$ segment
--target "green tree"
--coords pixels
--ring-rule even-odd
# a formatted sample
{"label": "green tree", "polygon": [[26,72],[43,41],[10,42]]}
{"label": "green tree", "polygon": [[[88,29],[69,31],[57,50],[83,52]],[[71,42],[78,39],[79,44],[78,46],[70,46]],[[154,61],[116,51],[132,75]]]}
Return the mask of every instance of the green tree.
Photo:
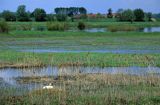
{"label": "green tree", "polygon": [[133,11],[129,9],[128,10],[124,10],[123,12],[119,14],[119,18],[118,16],[119,21],[128,21],[133,22],[134,18],[135,18],[134,15]]}
{"label": "green tree", "polygon": [[135,9],[134,12],[135,17],[135,21],[144,21],[145,14],[143,10],[141,9]]}
{"label": "green tree", "polygon": [[24,5],[20,5],[17,10],[17,20],[20,21],[29,21],[30,19],[28,13],[26,11],[26,6]]}
{"label": "green tree", "polygon": [[110,8],[109,7],[107,17],[109,18],[113,18],[112,9]]}
{"label": "green tree", "polygon": [[46,15],[47,17],[45,10],[40,8],[36,8],[34,11],[34,13],[33,13],[36,21],[45,21],[46,19]]}
{"label": "green tree", "polygon": [[12,12],[11,12],[8,10],[4,10],[2,13],[2,17],[7,21],[16,21],[16,14]]}
{"label": "green tree", "polygon": [[147,15],[148,21],[152,21],[152,14],[153,13],[149,12],[145,15]]}

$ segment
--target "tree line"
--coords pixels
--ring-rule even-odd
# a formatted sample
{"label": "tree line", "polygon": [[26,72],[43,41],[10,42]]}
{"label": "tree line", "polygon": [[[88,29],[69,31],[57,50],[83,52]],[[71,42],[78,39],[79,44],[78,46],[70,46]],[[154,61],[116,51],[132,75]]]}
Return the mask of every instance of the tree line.
{"label": "tree line", "polygon": [[[23,5],[18,6],[18,7],[16,12],[12,12],[8,10],[4,10],[1,14],[0,12],[0,17],[4,18],[7,21],[51,21],[55,20],[60,21],[66,21],[69,16],[71,20],[74,21],[74,19],[77,15],[81,17],[82,18],[87,18],[87,12],[86,8],[82,7],[75,7],[65,8],[61,7],[59,8],[55,8],[54,11],[57,14],[47,14],[45,10],[41,8],[37,8],[33,11],[34,12],[26,11],[26,7],[27,6]],[[137,9],[133,10],[129,9],[126,10],[120,9],[115,13],[113,13],[111,8],[108,9],[107,18],[115,18],[119,21],[131,21],[129,22],[138,21],[145,21],[146,17],[148,21],[152,21],[152,17],[154,16],[156,16],[151,13],[152,12],[146,13],[141,9]],[[103,17],[99,12],[97,15],[97,18],[102,17]],[[156,15],[157,17],[160,15]]]}
{"label": "tree line", "polygon": [[18,7],[16,12],[12,12],[8,10],[4,10],[0,15],[0,17],[4,18],[7,21],[34,21],[32,20],[39,21],[44,21],[55,20],[55,18],[59,21],[65,21],[67,16],[73,18],[73,16],[78,15],[76,14],[85,15],[87,14],[87,10],[83,7],[78,7],[62,8],[55,8],[55,10],[54,10],[56,14],[47,14],[45,10],[41,8],[36,8],[33,12],[27,11],[26,12],[26,7],[25,5],[22,5],[18,6]]}

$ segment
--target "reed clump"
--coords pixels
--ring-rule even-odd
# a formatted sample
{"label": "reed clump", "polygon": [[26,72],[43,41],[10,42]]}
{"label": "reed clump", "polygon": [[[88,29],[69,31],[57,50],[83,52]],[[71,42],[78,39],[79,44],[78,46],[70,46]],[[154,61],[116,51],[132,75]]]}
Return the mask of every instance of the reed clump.
{"label": "reed clump", "polygon": [[127,25],[111,25],[107,27],[108,30],[112,32],[125,31],[123,32],[130,31],[135,31],[139,29],[135,26]]}
{"label": "reed clump", "polygon": [[9,31],[9,26],[5,20],[0,20],[0,33],[8,33]]}
{"label": "reed clump", "polygon": [[68,27],[67,23],[63,22],[47,22],[47,29],[50,31],[63,31],[68,29]]}

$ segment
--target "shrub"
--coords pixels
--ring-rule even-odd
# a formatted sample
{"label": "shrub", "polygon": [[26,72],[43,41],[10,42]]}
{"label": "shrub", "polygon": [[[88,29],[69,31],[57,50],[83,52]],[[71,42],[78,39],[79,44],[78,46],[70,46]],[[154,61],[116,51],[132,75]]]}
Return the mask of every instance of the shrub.
{"label": "shrub", "polygon": [[42,26],[37,26],[36,30],[38,31],[42,31],[46,30],[46,27]]}
{"label": "shrub", "polygon": [[120,13],[118,17],[119,21],[131,21],[132,22],[133,21],[135,17],[133,11],[129,9],[127,10],[125,10]]}
{"label": "shrub", "polygon": [[135,21],[144,21],[145,14],[143,10],[141,9],[135,9],[134,12],[135,17]]}
{"label": "shrub", "polygon": [[47,17],[45,10],[40,8],[36,8],[33,13],[36,21],[46,21],[46,15]]}
{"label": "shrub", "polygon": [[7,21],[16,21],[16,14],[12,12],[11,12],[8,10],[4,10],[2,13],[2,17]]}
{"label": "shrub", "polygon": [[67,20],[67,16],[63,14],[60,14],[56,15],[57,22],[58,21],[66,21]]}
{"label": "shrub", "polygon": [[129,25],[124,25],[122,26],[118,25],[120,26],[116,26],[112,25],[114,26],[109,26],[107,29],[112,32],[123,31],[136,31],[137,29],[137,27]]}
{"label": "shrub", "polygon": [[8,33],[9,29],[9,27],[6,21],[2,20],[0,20],[0,33]]}
{"label": "shrub", "polygon": [[47,29],[50,31],[63,31],[67,29],[68,29],[68,25],[66,23],[58,22],[48,22],[47,25]]}
{"label": "shrub", "polygon": [[24,24],[20,25],[20,30],[27,31],[33,30],[32,29],[32,25],[30,24]]}
{"label": "shrub", "polygon": [[78,28],[79,30],[83,30],[87,27],[86,26],[83,22],[79,22],[78,24]]}

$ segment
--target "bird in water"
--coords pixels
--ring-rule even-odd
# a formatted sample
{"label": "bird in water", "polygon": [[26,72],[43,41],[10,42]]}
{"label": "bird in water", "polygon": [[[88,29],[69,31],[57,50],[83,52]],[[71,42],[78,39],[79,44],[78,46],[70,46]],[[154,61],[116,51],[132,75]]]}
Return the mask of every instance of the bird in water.
{"label": "bird in water", "polygon": [[43,89],[53,89],[53,87],[51,83],[49,85],[45,86],[43,86]]}

